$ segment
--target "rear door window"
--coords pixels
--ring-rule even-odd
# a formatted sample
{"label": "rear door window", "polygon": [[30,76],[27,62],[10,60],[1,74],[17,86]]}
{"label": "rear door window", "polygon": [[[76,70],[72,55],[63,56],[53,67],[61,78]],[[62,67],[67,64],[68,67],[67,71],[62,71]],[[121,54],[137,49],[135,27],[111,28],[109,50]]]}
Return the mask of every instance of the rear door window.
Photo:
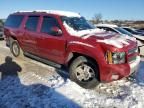
{"label": "rear door window", "polygon": [[19,28],[24,17],[23,15],[10,15],[6,21],[5,24],[5,26],[9,27],[18,28]]}
{"label": "rear door window", "polygon": [[36,31],[38,25],[39,17],[40,16],[29,16],[25,26],[27,30],[32,31]]}

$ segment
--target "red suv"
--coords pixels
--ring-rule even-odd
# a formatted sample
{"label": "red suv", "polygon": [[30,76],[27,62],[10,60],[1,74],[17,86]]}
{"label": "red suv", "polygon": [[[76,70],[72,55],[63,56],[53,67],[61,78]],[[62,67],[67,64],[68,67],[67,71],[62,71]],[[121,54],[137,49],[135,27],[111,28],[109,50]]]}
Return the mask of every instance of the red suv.
{"label": "red suv", "polygon": [[81,86],[85,88],[91,88],[96,86],[100,82],[108,82],[121,79],[121,78],[126,77],[135,72],[136,72],[140,61],[140,57],[138,56],[137,49],[137,44],[135,39],[127,36],[124,36],[98,29],[93,26],[83,17],[78,14],[73,12],[61,11],[41,11],[22,12],[17,12],[10,15],[7,19],[4,26],[4,31],[6,40],[6,44],[10,47],[12,53],[16,58],[22,54],[26,55],[43,62],[47,63],[51,65],[59,66],[59,64],[68,67],[71,80],[75,81],[77,83]]}

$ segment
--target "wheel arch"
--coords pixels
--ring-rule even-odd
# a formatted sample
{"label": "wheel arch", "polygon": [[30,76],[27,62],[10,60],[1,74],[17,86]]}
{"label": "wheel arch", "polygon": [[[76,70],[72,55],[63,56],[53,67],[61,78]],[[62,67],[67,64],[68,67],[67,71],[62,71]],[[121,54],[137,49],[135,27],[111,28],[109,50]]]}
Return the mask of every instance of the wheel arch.
{"label": "wheel arch", "polygon": [[20,40],[15,37],[17,36],[12,35],[10,36],[9,37],[10,45],[12,41],[11,42],[12,39],[17,41],[22,50],[23,50],[23,48],[20,41],[18,41]]}
{"label": "wheel arch", "polygon": [[87,60],[91,60],[94,64],[95,62],[96,67],[97,65],[98,73],[98,79],[100,82],[100,72],[99,65],[97,61],[97,60],[90,56],[82,53],[74,52],[70,52],[72,53],[69,53],[66,64],[68,68],[69,68],[71,64],[76,58],[80,56],[84,56],[85,57],[89,59]]}

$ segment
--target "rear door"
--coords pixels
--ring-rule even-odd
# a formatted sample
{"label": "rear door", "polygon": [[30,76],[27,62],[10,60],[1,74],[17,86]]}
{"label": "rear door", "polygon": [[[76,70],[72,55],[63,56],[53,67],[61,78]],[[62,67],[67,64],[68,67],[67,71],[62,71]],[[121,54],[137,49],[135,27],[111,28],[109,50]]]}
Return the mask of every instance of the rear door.
{"label": "rear door", "polygon": [[41,22],[42,20],[42,22],[40,30],[40,34],[37,38],[38,45],[39,55],[42,56],[42,57],[58,63],[64,63],[65,52],[66,42],[66,41],[63,34],[59,36],[54,35],[51,31],[52,28],[54,27],[58,27],[60,30],[61,28],[57,20],[54,16],[43,16]]}
{"label": "rear door", "polygon": [[37,47],[37,40],[36,39],[38,38],[36,38],[38,34],[38,32],[37,31],[39,22],[40,16],[36,16],[32,15],[34,16],[28,16],[27,20],[25,24],[25,31],[23,39],[23,44],[25,45],[23,45],[26,52],[30,52],[29,53],[37,55],[38,54]]}

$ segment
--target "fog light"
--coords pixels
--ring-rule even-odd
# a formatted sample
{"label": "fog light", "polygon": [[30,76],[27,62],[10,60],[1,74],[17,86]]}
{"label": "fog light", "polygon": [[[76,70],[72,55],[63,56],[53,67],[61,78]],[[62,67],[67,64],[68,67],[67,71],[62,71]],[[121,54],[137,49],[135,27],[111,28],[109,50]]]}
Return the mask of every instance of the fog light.
{"label": "fog light", "polygon": [[119,77],[119,75],[112,75],[111,78],[113,80],[117,80]]}

